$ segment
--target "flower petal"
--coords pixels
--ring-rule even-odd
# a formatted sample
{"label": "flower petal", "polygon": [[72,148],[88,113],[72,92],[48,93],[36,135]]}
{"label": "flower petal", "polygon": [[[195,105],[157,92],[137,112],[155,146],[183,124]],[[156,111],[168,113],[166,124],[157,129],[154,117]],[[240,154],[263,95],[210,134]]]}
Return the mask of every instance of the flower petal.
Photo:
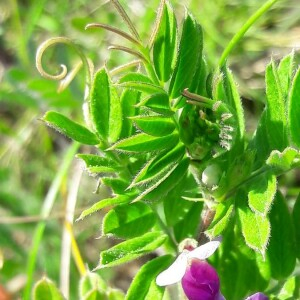
{"label": "flower petal", "polygon": [[221,238],[217,238],[201,246],[196,248],[190,252],[188,253],[188,257],[191,258],[197,258],[201,260],[203,260],[211,256],[217,249],[220,245],[221,241]]}
{"label": "flower petal", "polygon": [[187,252],[185,251],[181,253],[170,267],[158,275],[156,279],[156,284],[159,286],[164,286],[179,282],[181,280],[185,273],[187,266],[188,259]]}
{"label": "flower petal", "polygon": [[246,298],[245,300],[268,300],[269,298],[265,295],[264,294],[259,292],[260,293],[256,293]]}
{"label": "flower petal", "polygon": [[185,274],[182,280],[182,286],[184,291],[186,295],[189,300],[218,300],[223,299],[220,294],[220,283],[218,275],[215,269],[211,266],[205,261],[202,261],[197,259],[193,259],[190,266],[188,266]]}

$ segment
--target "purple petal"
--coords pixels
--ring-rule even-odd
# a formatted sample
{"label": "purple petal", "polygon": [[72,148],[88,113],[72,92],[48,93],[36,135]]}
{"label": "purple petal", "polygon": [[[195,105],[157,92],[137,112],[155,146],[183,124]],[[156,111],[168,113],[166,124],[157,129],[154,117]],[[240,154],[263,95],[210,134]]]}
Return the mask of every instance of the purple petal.
{"label": "purple petal", "polygon": [[201,261],[197,259],[193,259],[190,266],[188,266],[185,274],[182,280],[182,286],[184,291],[186,295],[189,300],[216,300],[220,299],[220,284],[218,275],[214,268],[204,261]]}
{"label": "purple petal", "polygon": [[262,293],[258,292],[259,293],[256,293],[252,295],[245,299],[246,300],[267,300],[270,298],[268,297]]}

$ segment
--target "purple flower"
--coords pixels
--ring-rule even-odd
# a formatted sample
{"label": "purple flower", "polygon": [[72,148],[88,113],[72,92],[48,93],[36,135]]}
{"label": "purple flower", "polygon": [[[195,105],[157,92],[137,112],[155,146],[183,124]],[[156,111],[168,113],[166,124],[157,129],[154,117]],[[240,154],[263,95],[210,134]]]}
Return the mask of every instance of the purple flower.
{"label": "purple flower", "polygon": [[257,292],[259,293],[256,293],[252,295],[245,299],[246,300],[268,300],[269,298],[265,295],[263,293]]}
{"label": "purple flower", "polygon": [[[224,298],[220,292],[220,283],[218,275],[214,268],[204,261],[207,258],[215,252],[221,243],[221,239],[216,239],[194,249],[191,246],[183,247],[185,248],[175,261],[169,268],[158,275],[156,279],[157,286],[166,286],[181,281],[183,289],[189,300],[223,300]],[[193,249],[190,251],[186,249]]]}
{"label": "purple flower", "polygon": [[199,299],[208,300],[220,300],[224,299],[220,292],[220,283],[218,275],[215,269],[205,261],[202,261],[197,259],[193,259],[190,266],[187,267],[185,274],[182,279],[182,286],[184,291],[186,295],[189,300],[201,300]]}

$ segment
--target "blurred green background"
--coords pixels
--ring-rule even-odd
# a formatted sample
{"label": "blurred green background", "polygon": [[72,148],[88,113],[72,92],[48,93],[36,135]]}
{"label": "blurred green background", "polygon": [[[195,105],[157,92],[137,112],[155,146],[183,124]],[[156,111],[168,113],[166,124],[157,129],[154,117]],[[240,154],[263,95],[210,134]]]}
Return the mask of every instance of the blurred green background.
{"label": "blurred green background", "polygon": [[[27,267],[37,225],[42,221],[43,206],[57,179],[59,171],[70,146],[70,141],[45,126],[39,119],[47,110],[57,110],[81,122],[84,93],[84,70],[80,71],[67,89],[57,94],[58,83],[42,78],[35,68],[35,54],[39,44],[48,38],[59,36],[65,36],[75,40],[85,55],[93,61],[96,69],[106,63],[110,69],[132,59],[129,55],[118,52],[108,52],[107,47],[112,44],[119,44],[118,37],[103,30],[83,30],[86,24],[94,22],[106,23],[126,30],[124,23],[109,1],[61,0],[52,1],[38,0],[0,0],[0,299],[18,299],[24,289],[28,274]],[[291,0],[278,2],[248,33],[229,58],[229,65],[233,70],[243,99],[249,135],[252,133],[264,101],[264,69],[271,56],[278,59],[293,49],[298,50],[300,46],[300,7],[299,0]],[[75,219],[83,209],[103,197],[108,191],[100,189],[100,193],[95,195],[97,180],[81,172],[82,168],[78,161],[74,160],[64,175],[60,177],[54,204],[49,216],[46,216],[45,229],[37,254],[37,263],[34,269],[34,282],[45,274],[59,285],[61,268],[62,226],[66,211],[66,204],[71,192],[79,188],[75,212]],[[204,49],[207,60],[212,68],[216,65],[223,50],[231,38],[253,12],[263,3],[259,0],[191,0],[171,1],[180,19],[184,12],[184,6],[188,7],[203,26],[205,38]],[[84,262],[92,269],[97,265],[100,250],[106,248],[108,242],[116,242],[97,238],[101,233],[101,213],[74,224],[74,233]],[[159,1],[130,0],[121,2],[146,44],[154,22]],[[55,74],[62,63],[71,68],[79,59],[74,51],[66,46],[62,45],[47,50],[43,63],[48,72]],[[105,271],[103,275],[112,285],[125,290],[139,266],[135,263],[121,268]],[[70,273],[70,299],[77,299],[79,274],[73,260],[71,260]],[[4,296],[4,290],[12,296]],[[91,149],[80,149],[87,152]]]}

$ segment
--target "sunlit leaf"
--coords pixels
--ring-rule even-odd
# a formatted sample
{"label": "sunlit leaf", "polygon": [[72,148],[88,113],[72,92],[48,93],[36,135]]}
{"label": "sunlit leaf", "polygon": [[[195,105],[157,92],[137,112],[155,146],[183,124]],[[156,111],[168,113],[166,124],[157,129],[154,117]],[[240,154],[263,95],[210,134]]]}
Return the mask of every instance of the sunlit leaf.
{"label": "sunlit leaf", "polygon": [[175,129],[175,124],[173,120],[171,118],[165,117],[158,115],[151,115],[147,116],[135,116],[131,118],[139,129],[145,133],[151,135],[155,136],[159,136],[161,137],[172,133]]}
{"label": "sunlit leaf", "polygon": [[[238,207],[238,215],[241,226],[242,233],[244,237],[246,244],[251,248],[259,252],[264,256],[267,246],[268,241],[270,237],[270,223],[267,217],[263,216],[260,214],[255,213],[247,206],[245,201],[242,202],[244,203],[240,203]],[[242,199],[237,200],[241,202]]]}
{"label": "sunlit leaf", "polygon": [[83,211],[78,219],[79,220],[80,220],[91,214],[100,210],[104,208],[129,203],[132,201],[132,194],[131,196],[127,194],[128,195],[117,195],[116,197],[112,198],[103,199],[96,203],[91,207]]}
{"label": "sunlit leaf", "polygon": [[299,151],[293,148],[289,147],[288,147],[282,152],[276,150],[272,151],[266,162],[266,164],[272,167],[273,171],[279,174],[283,173],[288,171],[296,166],[299,166],[300,160],[300,155]]}
{"label": "sunlit leaf", "polygon": [[122,140],[114,144],[109,150],[117,150],[127,152],[144,152],[159,151],[168,148],[170,148],[177,144],[178,140],[178,134],[172,134],[162,137],[155,137],[144,133],[141,133]]}
{"label": "sunlit leaf", "polygon": [[167,0],[163,6],[161,13],[161,17],[158,25],[157,23],[158,30],[156,34],[153,46],[153,60],[155,69],[159,79],[165,82],[169,80],[173,66],[174,60],[174,56],[176,52],[177,30],[176,17],[170,4]]}
{"label": "sunlit leaf", "polygon": [[248,200],[249,207],[255,212],[263,215],[267,214],[273,202],[277,188],[276,176],[271,173],[267,173],[259,176],[251,183],[249,187]]}
{"label": "sunlit leaf", "polygon": [[77,157],[81,159],[85,162],[88,172],[92,173],[111,172],[115,172],[118,170],[119,166],[114,160],[98,155],[86,154],[78,154]]}
{"label": "sunlit leaf", "polygon": [[222,233],[226,228],[230,220],[233,210],[234,206],[232,202],[233,199],[228,199],[224,202],[218,203],[216,210],[215,215],[210,225],[206,231],[206,235],[208,235],[211,239],[214,237],[221,235]]}
{"label": "sunlit leaf", "polygon": [[166,256],[161,256],[150,261],[142,266],[131,284],[126,295],[126,300],[145,299],[149,299],[149,300],[153,299],[158,300],[162,299],[165,289],[161,287],[158,287],[155,283],[156,278],[159,273],[165,269],[170,265],[174,258],[170,255],[164,255]]}
{"label": "sunlit leaf", "polygon": [[189,87],[193,79],[194,74],[195,74],[198,62],[202,55],[203,40],[203,36],[201,27],[194,18],[193,16],[186,11],[183,26],[176,63],[171,79],[169,89],[169,93],[171,98],[175,98],[179,97],[184,89]]}
{"label": "sunlit leaf", "polygon": [[111,83],[110,79],[105,68],[101,68],[95,75],[93,84],[91,92],[90,103],[90,108],[92,120],[96,130],[103,140],[112,143],[118,139],[121,132],[122,126],[122,117],[121,104],[117,93],[115,87]]}
{"label": "sunlit leaf", "polygon": [[134,238],[121,243],[111,248],[100,253],[100,262],[98,268],[111,267],[125,263],[133,260],[149,253],[153,251],[162,245],[167,239],[167,235],[163,234],[160,232],[150,232],[138,237]]}
{"label": "sunlit leaf", "polygon": [[291,89],[290,94],[289,100],[288,115],[289,129],[292,141],[297,147],[300,147],[300,124],[299,120],[300,110],[300,104],[299,100],[300,96],[300,68],[299,68],[293,80]]}
{"label": "sunlit leaf", "polygon": [[63,300],[64,298],[63,296],[56,286],[51,280],[47,278],[44,278],[39,281],[36,284],[34,288],[33,295],[33,299],[36,300]]}
{"label": "sunlit leaf", "polygon": [[43,116],[42,120],[45,121],[48,126],[52,127],[61,133],[74,140],[79,142],[83,144],[92,145],[99,144],[100,141],[97,136],[85,127],[73,121],[61,114],[53,111],[49,111]]}
{"label": "sunlit leaf", "polygon": [[149,231],[154,225],[156,220],[155,216],[153,212],[149,207],[149,206],[141,202],[133,203],[129,205],[120,205],[109,211],[105,216],[103,220],[102,227],[102,233],[105,235],[111,235],[116,236],[120,238],[131,238],[139,236]]}

